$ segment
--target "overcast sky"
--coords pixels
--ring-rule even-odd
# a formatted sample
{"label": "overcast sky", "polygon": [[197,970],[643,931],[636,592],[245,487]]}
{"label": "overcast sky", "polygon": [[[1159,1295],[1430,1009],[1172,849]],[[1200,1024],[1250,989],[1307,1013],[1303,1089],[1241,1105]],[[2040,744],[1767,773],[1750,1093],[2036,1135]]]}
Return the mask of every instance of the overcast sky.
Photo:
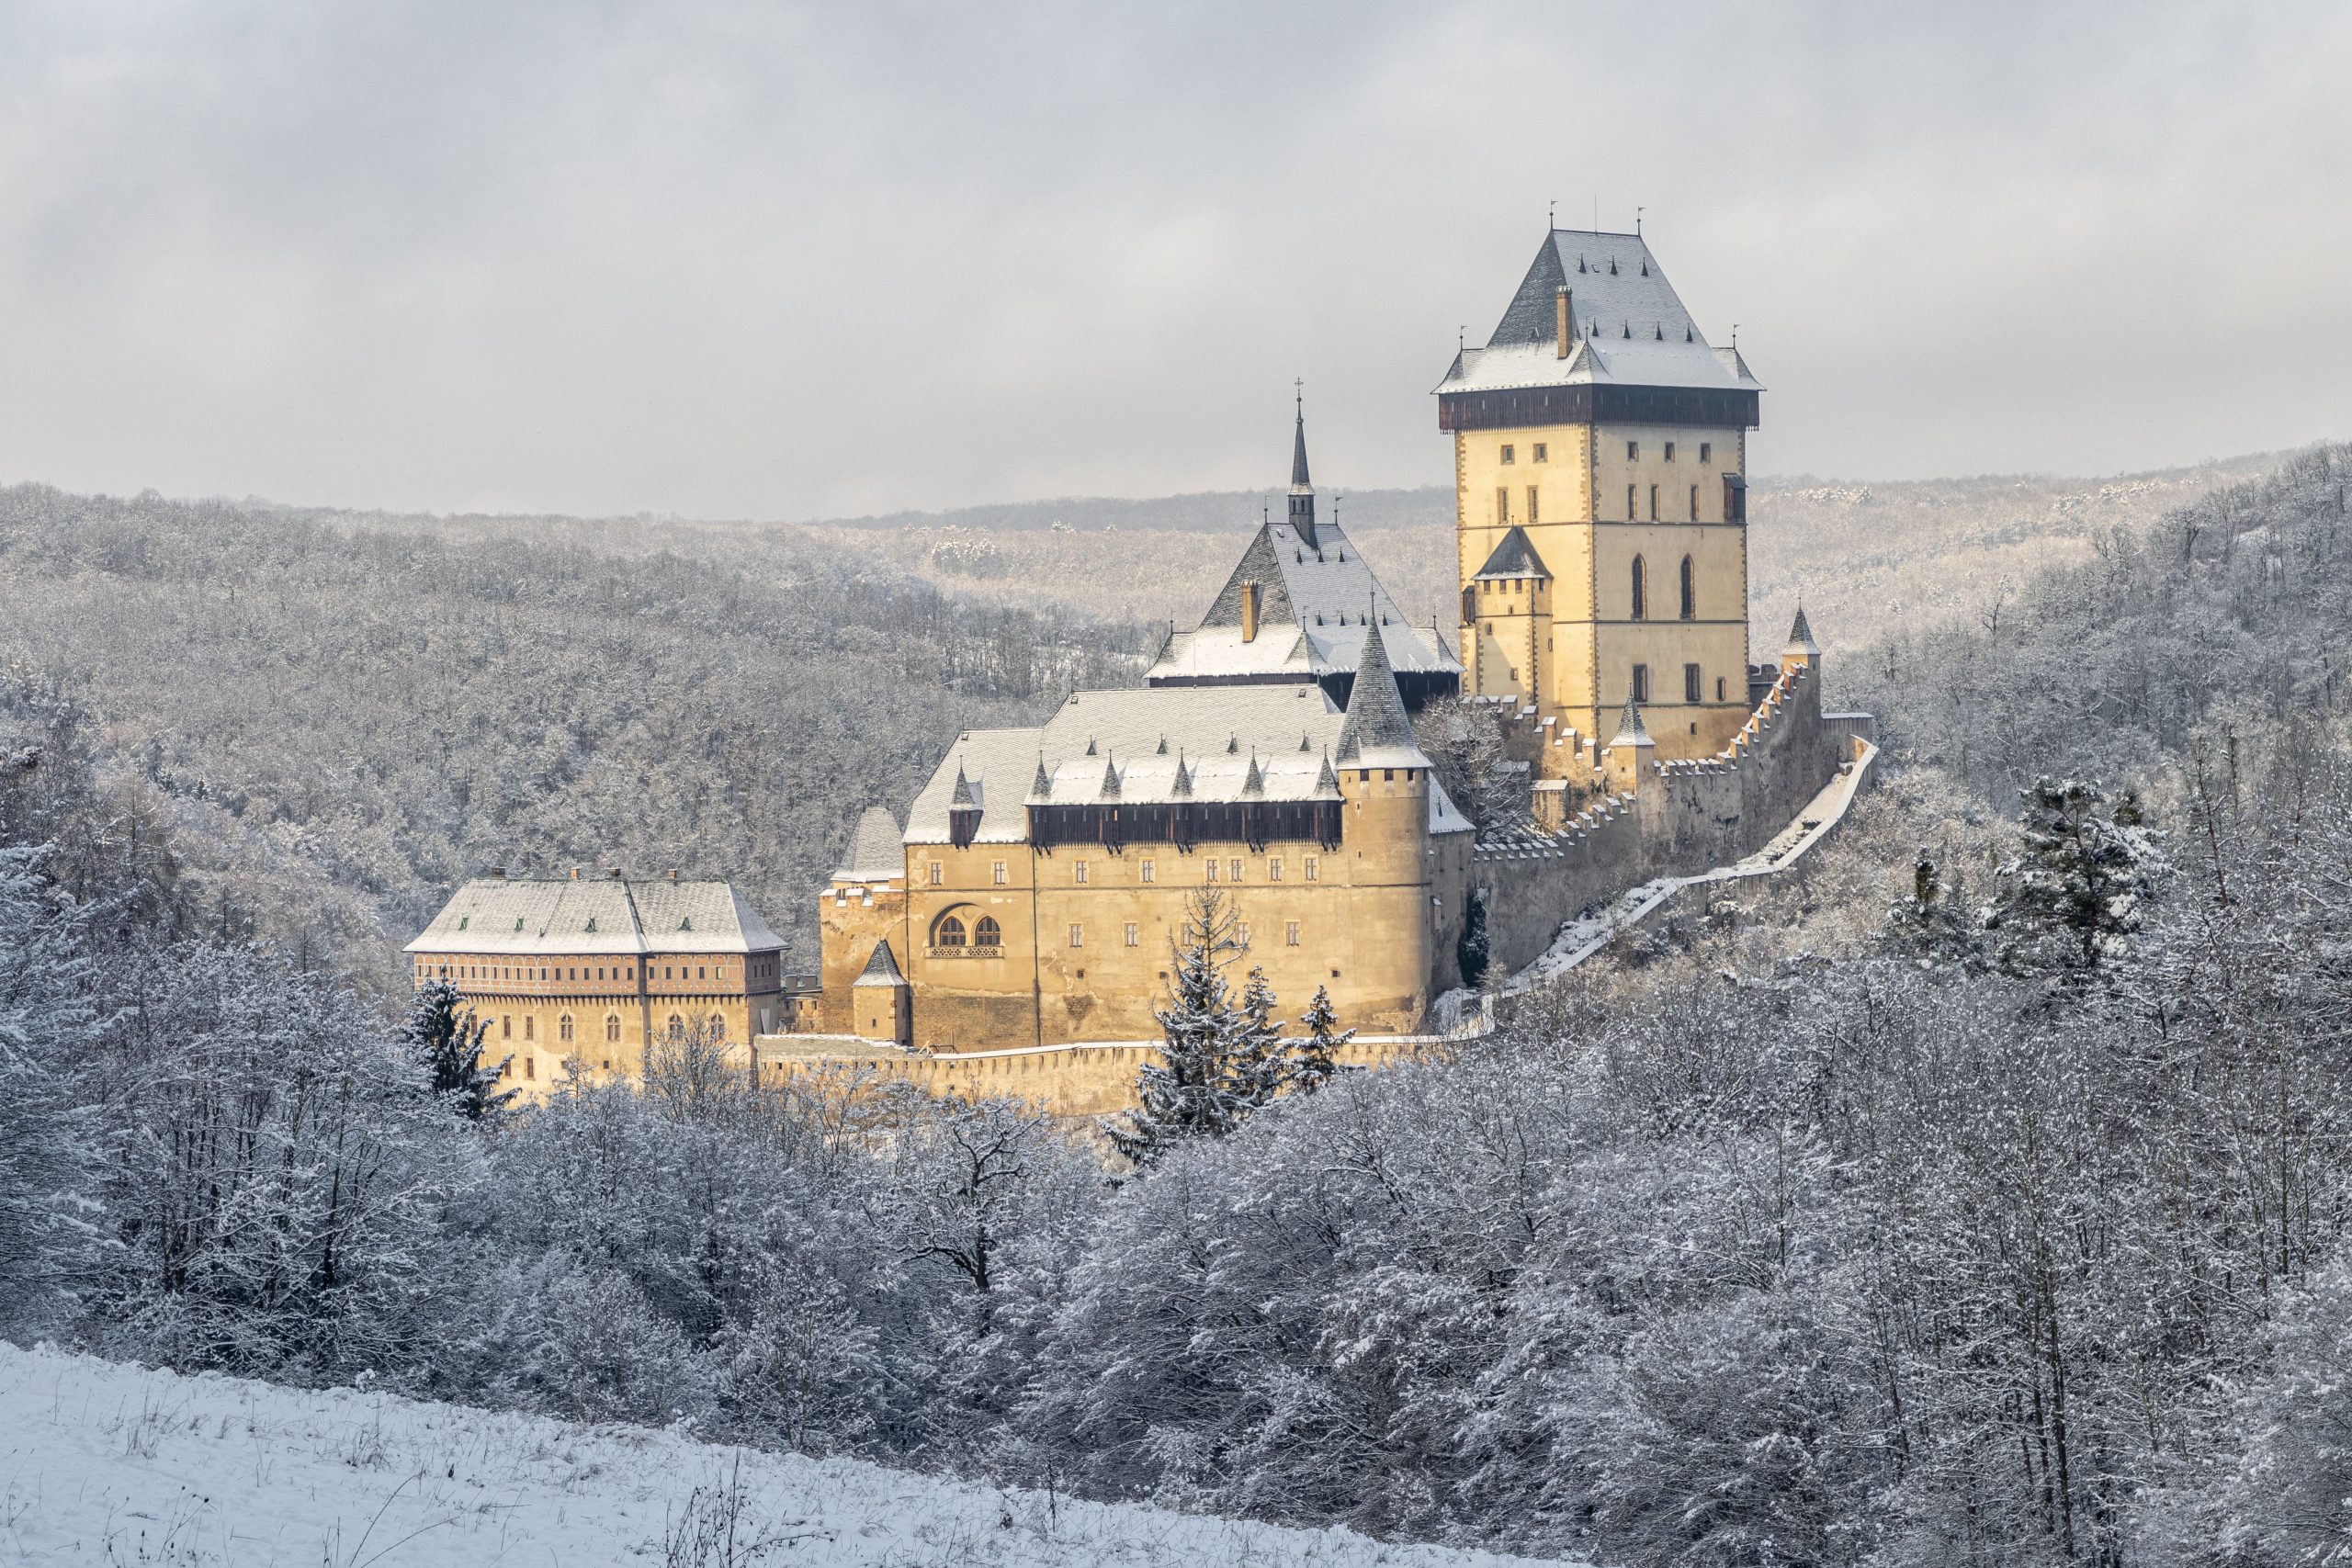
{"label": "overcast sky", "polygon": [[826,6],[0,2],[0,480],[372,506],[797,517],[1055,496],[1263,487],[1283,479],[1292,378],[1305,378],[1318,480],[1354,489],[1450,482],[1431,397],[1463,324],[1482,342],[1536,248],[1554,198],[1565,226],[1645,227],[1669,275],[1710,336],[1739,341],[1767,390],[1757,471],[1887,478],[2031,469],[2098,474],[2352,434],[2352,6]]}

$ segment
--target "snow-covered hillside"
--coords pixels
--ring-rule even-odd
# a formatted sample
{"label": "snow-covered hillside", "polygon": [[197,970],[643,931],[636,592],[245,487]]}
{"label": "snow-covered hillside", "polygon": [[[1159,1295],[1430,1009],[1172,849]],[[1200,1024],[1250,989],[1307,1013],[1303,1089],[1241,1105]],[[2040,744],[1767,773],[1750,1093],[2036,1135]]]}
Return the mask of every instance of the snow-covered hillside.
{"label": "snow-covered hillside", "polygon": [[1295,1530],[962,1484],[849,1461],[819,1461],[698,1443],[680,1433],[578,1425],[407,1400],[365,1390],[301,1391],[242,1380],[172,1373],[0,1344],[0,1559],[42,1562],[372,1565],[531,1564],[855,1565],[1207,1564],[1498,1568],[1525,1559],[1379,1543],[1348,1532]]}

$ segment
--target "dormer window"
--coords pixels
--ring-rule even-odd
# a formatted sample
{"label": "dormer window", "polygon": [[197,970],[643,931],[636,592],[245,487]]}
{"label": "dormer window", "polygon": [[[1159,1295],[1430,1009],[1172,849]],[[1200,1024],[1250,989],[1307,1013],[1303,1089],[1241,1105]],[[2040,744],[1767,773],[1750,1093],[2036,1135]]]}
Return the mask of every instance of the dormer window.
{"label": "dormer window", "polygon": [[467,930],[469,923],[469,916],[461,916],[459,925],[459,931]]}

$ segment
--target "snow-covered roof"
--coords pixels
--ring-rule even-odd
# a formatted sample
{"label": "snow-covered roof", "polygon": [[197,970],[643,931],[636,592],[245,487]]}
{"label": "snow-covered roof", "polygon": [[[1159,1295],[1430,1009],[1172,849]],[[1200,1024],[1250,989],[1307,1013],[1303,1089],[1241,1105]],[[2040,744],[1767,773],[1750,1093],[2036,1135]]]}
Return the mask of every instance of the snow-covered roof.
{"label": "snow-covered roof", "polygon": [[[1441,394],[1595,383],[1650,387],[1761,390],[1735,348],[1712,346],[1681,301],[1641,235],[1557,229],[1549,234],[1487,345],[1462,351],[1437,390]],[[1558,296],[1566,289],[1571,319],[1570,354],[1560,356],[1557,333]]]}
{"label": "snow-covered roof", "polygon": [[[1308,681],[1357,669],[1368,625],[1382,624],[1388,629],[1387,649],[1394,670],[1406,674],[1460,674],[1461,666],[1434,628],[1414,628],[1338,524],[1320,524],[1313,546],[1284,522],[1262,525],[1194,631],[1175,633],[1146,676],[1147,684],[1280,679]],[[1244,641],[1242,606],[1245,583],[1260,584],[1257,634]]]}
{"label": "snow-covered roof", "polygon": [[904,876],[904,861],[900,829],[893,814],[886,807],[871,806],[862,814],[843,863],[833,873],[835,881],[878,882]]}
{"label": "snow-covered roof", "polygon": [[492,875],[471,879],[461,886],[405,952],[435,953],[608,955],[766,952],[783,947],[782,940],[726,881],[655,878],[543,878]]}

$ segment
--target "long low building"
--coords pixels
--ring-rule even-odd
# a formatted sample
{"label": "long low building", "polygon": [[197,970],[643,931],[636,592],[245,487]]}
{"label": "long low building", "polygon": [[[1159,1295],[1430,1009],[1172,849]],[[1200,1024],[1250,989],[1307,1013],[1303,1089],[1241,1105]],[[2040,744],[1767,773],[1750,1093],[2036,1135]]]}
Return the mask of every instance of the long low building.
{"label": "long low building", "polygon": [[501,869],[466,882],[408,949],[417,982],[448,979],[488,1026],[485,1058],[513,1057],[507,1082],[528,1092],[543,1092],[570,1060],[590,1075],[636,1073],[647,1044],[671,1029],[707,1022],[734,1046],[794,1024],[779,935],[726,881],[627,877],[616,871],[599,876],[513,877]]}

